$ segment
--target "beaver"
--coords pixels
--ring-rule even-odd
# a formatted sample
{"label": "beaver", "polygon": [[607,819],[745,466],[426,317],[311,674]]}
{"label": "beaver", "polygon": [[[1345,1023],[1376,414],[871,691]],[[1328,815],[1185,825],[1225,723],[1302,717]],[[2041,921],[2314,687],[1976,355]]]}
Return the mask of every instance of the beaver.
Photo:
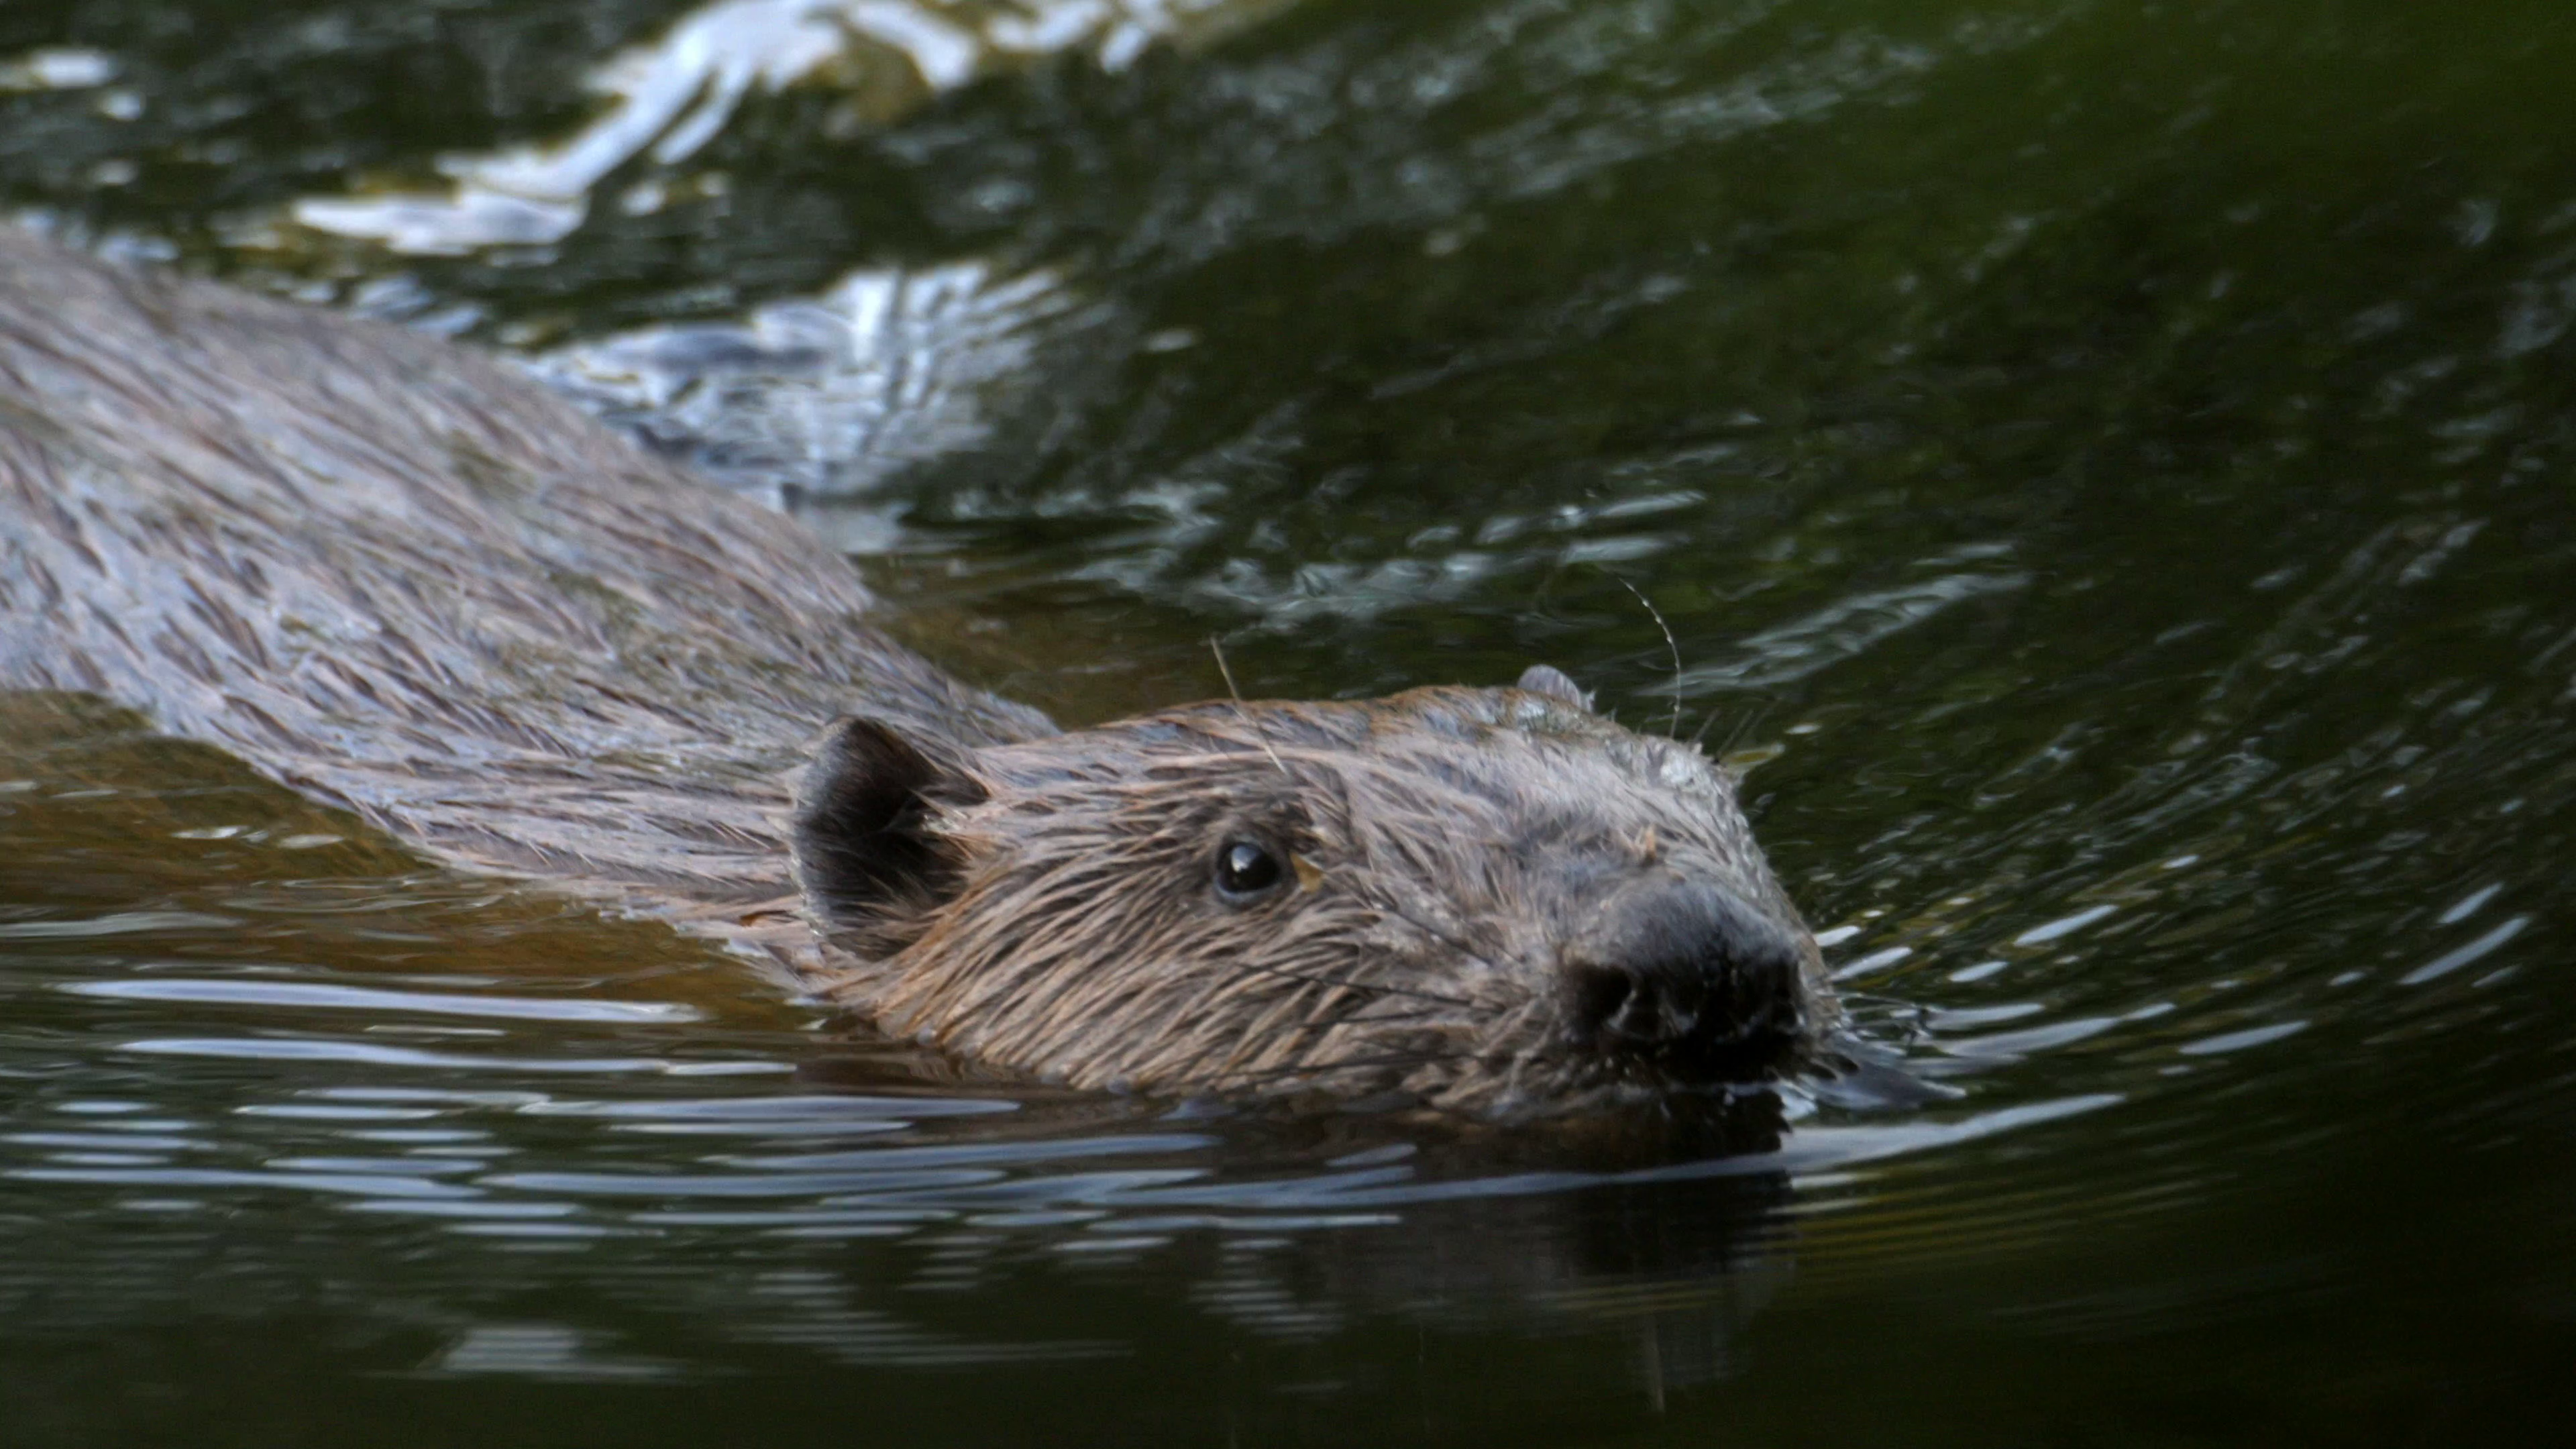
{"label": "beaver", "polygon": [[1509,688],[1427,687],[1372,701],[1198,702],[1078,730],[953,678],[884,634],[851,564],[787,517],[696,480],[498,361],[435,337],[81,255],[32,236],[0,233],[0,687],[105,695],[454,865],[550,882],[721,940],[890,1032],[1046,1081],[1186,1094],[1391,1096],[1441,1111],[1511,1115],[1792,1071],[1838,1017],[1815,942],[1753,840],[1730,775],[1691,744],[1622,729],[1558,670],[1536,665]]}

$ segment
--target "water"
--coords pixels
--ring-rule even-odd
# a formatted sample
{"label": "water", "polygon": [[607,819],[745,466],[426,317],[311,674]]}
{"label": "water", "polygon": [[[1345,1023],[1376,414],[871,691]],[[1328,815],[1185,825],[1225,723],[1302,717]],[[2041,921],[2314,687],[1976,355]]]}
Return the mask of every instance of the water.
{"label": "water", "polygon": [[1691,1142],[1423,1132],[1356,1115],[1284,1120],[1022,1088],[882,1043],[664,932],[428,868],[219,757],[77,700],[8,700],[0,732],[0,1438],[12,1443],[2410,1443],[2561,1434],[2576,1327],[2576,1017],[2567,980],[2576,680],[2576,18],[2551,5],[1988,3],[928,4],[759,3],[29,0],[0,11],[0,199],[91,243],[476,338],[841,541],[939,658],[1074,721],[1218,692],[1212,634],[1251,693],[1353,695],[1558,663],[1630,720],[1697,733],[1740,762],[1773,860],[1822,932],[1864,1029],[1933,1092],[1919,1103],[1752,1099]]}

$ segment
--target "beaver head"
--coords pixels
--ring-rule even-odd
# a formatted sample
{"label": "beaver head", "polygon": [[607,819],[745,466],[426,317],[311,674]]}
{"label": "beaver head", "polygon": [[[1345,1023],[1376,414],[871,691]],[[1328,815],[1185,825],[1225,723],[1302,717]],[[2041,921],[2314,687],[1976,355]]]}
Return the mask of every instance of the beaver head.
{"label": "beaver head", "polygon": [[1815,942],[1769,869],[1738,806],[1733,777],[1690,744],[1633,733],[1597,715],[1565,676],[1541,666],[1512,689],[1426,688],[1370,702],[1199,704],[1035,740],[960,750],[863,718],[837,724],[800,790],[795,833],[798,879],[825,935],[853,960],[832,990],[894,1031],[1074,1085],[1227,1092],[1401,1093],[1450,1110],[1520,1113],[1762,1076],[1793,1063],[1833,1013]]}

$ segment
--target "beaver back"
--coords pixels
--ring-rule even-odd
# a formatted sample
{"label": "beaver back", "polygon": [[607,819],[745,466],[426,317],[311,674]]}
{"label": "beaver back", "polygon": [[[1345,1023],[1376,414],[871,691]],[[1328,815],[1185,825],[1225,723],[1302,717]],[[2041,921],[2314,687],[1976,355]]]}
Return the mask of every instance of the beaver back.
{"label": "beaver back", "polygon": [[786,894],[785,773],[835,715],[858,710],[963,748],[1050,733],[1042,715],[954,681],[868,625],[869,597],[846,562],[790,520],[692,480],[505,367],[436,338],[76,256],[35,238],[0,232],[0,688],[93,692],[145,710],[160,729],[222,745],[270,775],[461,863],[635,894],[734,904]]}

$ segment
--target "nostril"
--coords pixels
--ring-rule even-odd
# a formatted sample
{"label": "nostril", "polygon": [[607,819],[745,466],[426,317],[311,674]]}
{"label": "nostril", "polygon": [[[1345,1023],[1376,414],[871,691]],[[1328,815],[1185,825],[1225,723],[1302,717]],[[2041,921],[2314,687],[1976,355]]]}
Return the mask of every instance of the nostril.
{"label": "nostril", "polygon": [[1698,1018],[1696,985],[1668,968],[1582,963],[1569,968],[1572,1020],[1577,1034],[1600,1045],[1629,1049],[1649,1048],[1688,1035]]}
{"label": "nostril", "polygon": [[1578,1031],[1587,1036],[1613,1031],[1637,993],[1638,981],[1629,972],[1621,968],[1591,964],[1577,964],[1568,973],[1571,998],[1571,1014]]}

